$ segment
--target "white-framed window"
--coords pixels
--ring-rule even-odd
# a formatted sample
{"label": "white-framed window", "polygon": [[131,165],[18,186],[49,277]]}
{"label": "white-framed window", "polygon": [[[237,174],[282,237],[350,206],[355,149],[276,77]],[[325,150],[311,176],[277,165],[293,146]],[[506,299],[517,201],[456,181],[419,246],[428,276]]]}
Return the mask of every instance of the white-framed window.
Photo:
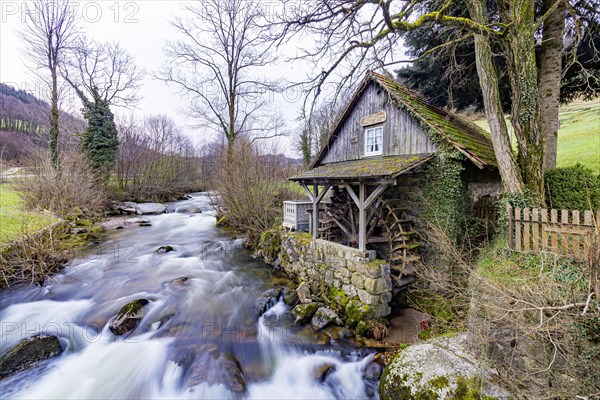
{"label": "white-framed window", "polygon": [[365,139],[364,154],[365,156],[378,155],[382,155],[383,143],[383,126],[376,126],[376,127],[365,128]]}

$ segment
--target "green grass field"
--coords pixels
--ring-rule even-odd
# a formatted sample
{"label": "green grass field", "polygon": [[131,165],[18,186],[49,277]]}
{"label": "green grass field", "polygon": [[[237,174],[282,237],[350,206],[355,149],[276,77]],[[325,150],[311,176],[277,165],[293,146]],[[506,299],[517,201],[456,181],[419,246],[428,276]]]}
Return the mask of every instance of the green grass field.
{"label": "green grass field", "polygon": [[[562,167],[573,165],[579,163],[591,169],[597,173],[600,173],[600,100],[596,100],[588,102],[577,101],[568,105],[561,107],[559,116],[560,124],[560,128],[558,136],[558,143],[557,166]],[[487,130],[488,128],[487,122],[484,118],[480,118],[473,121],[477,124]]]}
{"label": "green grass field", "polygon": [[15,240],[51,225],[58,220],[52,215],[40,212],[32,212],[23,210],[22,205],[22,201],[17,192],[12,189],[9,184],[0,184],[0,244],[8,243]]}

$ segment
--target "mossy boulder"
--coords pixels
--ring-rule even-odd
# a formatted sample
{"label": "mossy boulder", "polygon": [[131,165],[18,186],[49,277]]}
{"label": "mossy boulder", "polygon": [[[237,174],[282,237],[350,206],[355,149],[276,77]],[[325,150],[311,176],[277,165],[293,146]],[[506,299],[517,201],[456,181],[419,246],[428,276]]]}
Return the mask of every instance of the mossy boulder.
{"label": "mossy boulder", "polygon": [[145,299],[137,299],[125,305],[113,319],[109,325],[109,330],[116,335],[123,335],[135,329],[138,325],[143,316],[143,307],[149,303],[149,300]]}
{"label": "mossy boulder", "polygon": [[288,287],[285,287],[282,292],[282,298],[285,303],[286,304],[291,307],[294,307],[299,301],[298,294],[297,296],[296,290],[292,289]]}
{"label": "mossy boulder", "polygon": [[14,373],[28,369],[40,362],[60,355],[63,351],[62,345],[56,336],[46,335],[39,335],[24,340],[7,351],[0,359],[0,380]]}
{"label": "mossy boulder", "polygon": [[372,310],[371,307],[357,300],[350,300],[347,304],[345,308],[345,322],[348,327],[355,328],[359,322],[369,318]]}
{"label": "mossy boulder", "polygon": [[316,331],[318,331],[332,325],[341,325],[342,322],[338,315],[332,310],[328,308],[324,307],[320,307],[313,316],[311,320],[311,324]]}
{"label": "mossy boulder", "polygon": [[466,334],[462,334],[451,337],[439,337],[428,342],[411,346],[399,352],[385,368],[380,381],[379,390],[381,400],[402,399],[426,400],[441,399],[467,399],[471,400],[508,399],[513,398],[510,394],[495,383],[498,377],[495,371],[478,361],[474,355],[465,350]]}
{"label": "mossy boulder", "polygon": [[309,322],[318,310],[324,304],[317,302],[312,302],[310,303],[302,304],[298,304],[292,311],[293,315],[296,317],[295,322],[297,324],[304,324]]}
{"label": "mossy boulder", "polygon": [[330,306],[335,312],[339,314],[343,314],[348,304],[349,300],[345,292],[341,289],[339,289],[333,286],[328,286],[327,297]]}

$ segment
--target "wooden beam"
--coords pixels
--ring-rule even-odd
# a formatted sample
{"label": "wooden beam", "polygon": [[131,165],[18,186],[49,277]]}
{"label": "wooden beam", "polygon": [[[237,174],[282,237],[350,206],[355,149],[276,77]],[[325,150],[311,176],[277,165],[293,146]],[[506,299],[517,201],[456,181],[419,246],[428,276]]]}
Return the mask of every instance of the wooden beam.
{"label": "wooden beam", "polygon": [[344,183],[344,186],[357,206],[358,207],[360,208],[360,201],[358,197],[352,188],[348,183]]}
{"label": "wooden beam", "polygon": [[321,193],[317,196],[317,204],[321,202],[325,195],[329,190],[331,188],[331,184],[330,183],[326,183],[328,184],[325,184],[323,189]]}
{"label": "wooden beam", "polygon": [[375,200],[387,189],[388,185],[387,183],[381,183],[370,196],[366,199],[365,204],[364,203],[365,208],[369,207],[373,202]]}
{"label": "wooden beam", "polygon": [[312,202],[314,197],[313,194],[310,190],[305,183],[301,183],[302,188],[304,189],[308,196]]}
{"label": "wooden beam", "polygon": [[312,235],[313,239],[317,239],[318,231],[318,184],[314,183],[316,184],[313,184],[313,196],[311,200],[312,200],[313,204],[313,212],[312,216],[313,220],[312,223]]}
{"label": "wooden beam", "polygon": [[359,185],[359,200],[358,204],[359,212],[359,250],[364,252],[366,249],[367,240],[366,242],[366,209],[365,205],[366,189],[366,185],[363,181]]}

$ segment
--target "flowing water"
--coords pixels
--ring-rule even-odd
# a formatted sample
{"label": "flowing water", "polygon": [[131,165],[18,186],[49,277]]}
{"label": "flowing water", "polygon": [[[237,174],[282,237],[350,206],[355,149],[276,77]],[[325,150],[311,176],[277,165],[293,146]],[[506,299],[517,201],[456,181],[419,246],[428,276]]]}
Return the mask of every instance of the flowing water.
{"label": "flowing water", "polygon": [[[97,399],[114,398],[235,398],[241,396],[228,390],[222,379],[224,373],[239,365],[247,385],[243,398],[291,398],[295,399],[364,398],[377,396],[373,387],[363,382],[363,371],[373,356],[347,343],[318,344],[314,333],[293,325],[287,305],[280,301],[258,319],[253,305],[261,293],[272,286],[271,268],[252,258],[240,241],[229,237],[215,227],[215,218],[206,196],[198,193],[190,200],[169,205],[171,209],[192,204],[203,209],[201,214],[169,213],[150,217],[152,227],[135,227],[110,232],[105,240],[51,279],[45,287],[28,287],[0,293],[1,338],[0,355],[25,338],[44,333],[58,336],[65,350],[61,355],[0,381],[1,398]],[[151,302],[144,307],[144,316],[135,331],[125,336],[114,336],[108,328],[108,323],[126,303],[138,299],[147,299]],[[175,251],[161,254],[155,252],[161,245],[171,245]],[[315,370],[327,366],[329,374],[315,376]]]}

